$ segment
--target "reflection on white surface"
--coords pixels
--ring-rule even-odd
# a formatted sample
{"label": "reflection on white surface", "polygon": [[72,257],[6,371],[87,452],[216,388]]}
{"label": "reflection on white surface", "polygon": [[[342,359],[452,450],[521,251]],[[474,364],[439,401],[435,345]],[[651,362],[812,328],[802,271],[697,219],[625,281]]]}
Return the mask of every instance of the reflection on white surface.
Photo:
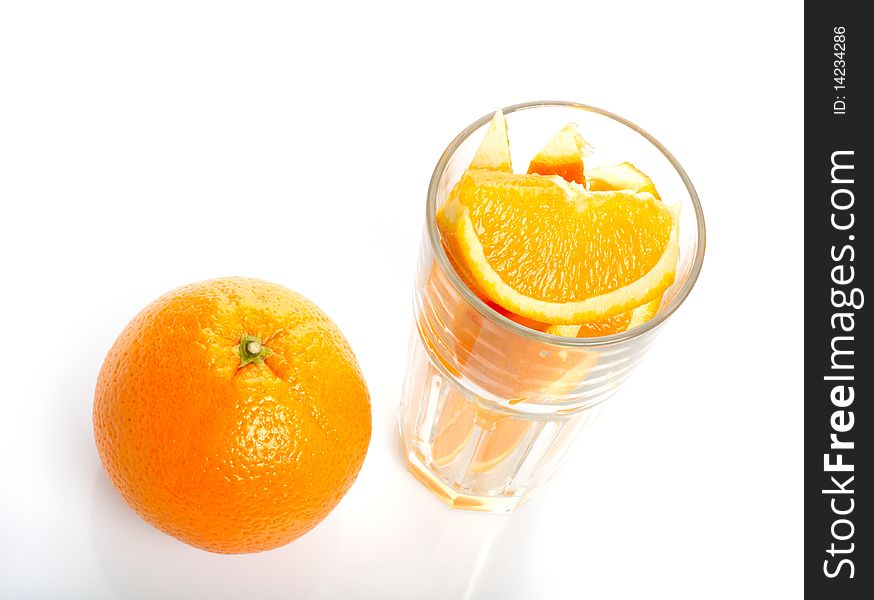
{"label": "reflection on white surface", "polygon": [[[682,589],[676,597],[700,597],[699,591],[728,570],[751,573],[776,598],[783,584],[777,579],[770,589],[768,561],[751,563],[738,551],[749,533],[748,516],[757,504],[736,481],[771,486],[767,473],[754,474],[737,461],[739,449],[751,457],[765,449],[737,447],[733,428],[724,427],[724,419],[742,419],[694,396],[695,380],[674,382],[687,390],[674,398],[677,407],[652,401],[652,384],[688,336],[667,332],[624,391],[609,402],[598,424],[579,440],[568,462],[545,491],[507,516],[449,510],[404,469],[396,423],[399,384],[391,369],[372,379],[372,389],[396,391],[373,395],[374,429],[370,450],[357,482],[328,518],[303,537],[282,548],[260,554],[232,556],[211,554],[185,545],[147,525],[122,501],[100,466],[91,433],[91,394],[101,352],[97,347],[69,359],[32,403],[12,405],[11,422],[23,421],[22,410],[32,421],[46,424],[35,439],[28,430],[11,429],[5,438],[15,459],[0,464],[13,472],[14,489],[0,488],[3,532],[0,541],[0,598],[242,598],[246,597],[326,600],[555,599],[649,597],[646,590]],[[685,415],[713,411],[699,430],[674,423]]]}
{"label": "reflection on white surface", "polygon": [[[538,514],[537,498],[510,516],[450,510],[405,472],[396,425],[395,401],[385,401],[375,406],[374,438],[365,465],[355,485],[333,513],[310,532],[285,547],[263,553],[247,555],[216,555],[196,549],[167,536],[141,520],[125,503],[101,468],[94,474],[91,494],[90,523],[94,555],[108,586],[119,598],[237,598],[244,597],[312,599],[373,598],[463,599],[488,597],[509,565],[524,565]],[[522,572],[507,573],[513,588],[502,593],[507,598],[527,598]]]}
{"label": "reflection on white surface", "polygon": [[479,578],[488,559],[497,531],[495,528],[488,535],[486,539],[481,543],[480,548],[468,579],[468,584],[464,592],[461,597],[465,600],[472,598],[477,586],[476,585]]}
{"label": "reflection on white surface", "polygon": [[[238,598],[242,595],[269,598],[478,598],[479,577],[500,553],[491,550],[502,545],[506,551],[513,546],[512,539],[526,539],[536,510],[521,510],[511,517],[450,510],[430,495],[398,466],[395,475],[406,481],[376,503],[344,501],[339,508],[311,532],[283,548],[260,554],[231,556],[211,554],[183,544],[147,525],[130,510],[101,470],[94,477],[91,511],[91,523],[94,552],[104,576],[116,595],[125,598],[174,598],[193,597]],[[360,491],[367,482],[358,482]]]}

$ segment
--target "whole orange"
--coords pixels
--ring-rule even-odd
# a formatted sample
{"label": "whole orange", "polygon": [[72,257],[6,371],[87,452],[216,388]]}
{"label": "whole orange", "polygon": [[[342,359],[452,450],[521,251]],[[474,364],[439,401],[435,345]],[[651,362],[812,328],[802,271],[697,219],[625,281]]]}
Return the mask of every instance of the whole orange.
{"label": "whole orange", "polygon": [[141,517],[165,532],[193,546],[220,553],[256,552],[281,546],[309,531],[335,507],[357,476],[367,450],[371,432],[371,411],[367,388],[352,351],[338,327],[311,301],[281,286],[254,279],[228,278],[200,282],[172,291],[150,304],[129,323],[109,352],[98,377],[93,408],[94,434],[103,465],[120,494]]}

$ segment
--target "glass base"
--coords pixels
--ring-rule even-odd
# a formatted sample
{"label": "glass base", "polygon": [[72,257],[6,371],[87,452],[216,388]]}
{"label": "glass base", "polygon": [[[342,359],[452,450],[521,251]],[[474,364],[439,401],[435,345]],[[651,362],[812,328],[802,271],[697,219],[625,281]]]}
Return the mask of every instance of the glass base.
{"label": "glass base", "polygon": [[440,499],[452,508],[476,511],[507,514],[513,511],[522,501],[523,496],[486,496],[467,493],[454,488],[436,476],[424,463],[421,458],[417,456],[415,451],[409,451],[407,455],[407,468],[411,474]]}

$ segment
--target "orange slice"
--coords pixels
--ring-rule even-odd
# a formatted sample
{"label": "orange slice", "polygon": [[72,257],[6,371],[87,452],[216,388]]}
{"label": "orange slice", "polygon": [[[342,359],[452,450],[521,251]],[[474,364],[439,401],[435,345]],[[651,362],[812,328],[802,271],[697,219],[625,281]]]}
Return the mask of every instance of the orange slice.
{"label": "orange slice", "polygon": [[522,323],[533,329],[554,335],[566,337],[593,337],[611,335],[629,330],[646,322],[656,315],[661,303],[661,297],[629,311],[603,319],[588,321],[578,325],[566,325],[544,324],[528,320],[530,324]]}
{"label": "orange slice", "polygon": [[[470,271],[465,263],[459,260],[459,255],[453,250],[461,244],[456,237],[456,232],[448,229],[441,233],[441,242],[450,264],[465,286],[471,290],[484,301],[488,303],[488,298],[486,298],[478,288]],[[439,226],[439,213],[438,211],[438,228]]]}
{"label": "orange slice", "polygon": [[663,299],[660,297],[631,311],[631,318],[625,330],[629,330],[639,326],[653,318],[657,314]]}
{"label": "orange slice", "polygon": [[548,396],[558,396],[570,393],[586,379],[590,371],[598,364],[600,353],[596,352],[589,352],[581,355],[576,355],[572,364],[569,364],[567,369],[563,375],[548,385],[544,389],[544,394]]}
{"label": "orange slice", "polygon": [[620,164],[589,169],[586,173],[589,191],[629,190],[635,192],[649,192],[658,200],[660,197],[651,179],[629,162],[624,162]]}
{"label": "orange slice", "polygon": [[486,169],[509,172],[513,172],[509,148],[509,143],[506,120],[500,109],[494,115],[483,139],[469,166],[472,169]]}
{"label": "orange slice", "polygon": [[[575,124],[568,124],[563,127],[530,162],[528,174],[558,175],[567,181],[583,182],[584,163],[582,158],[592,149],[582,137]],[[580,325],[560,325],[540,323],[523,317],[507,315],[512,319],[530,328],[554,335],[566,337],[591,337],[615,334],[627,330],[633,321],[645,322],[656,313],[661,300],[655,300],[650,303],[627,312],[604,319],[586,322]],[[649,183],[649,188],[634,191],[649,191],[659,198],[650,179],[627,162],[615,167],[601,168],[596,178],[602,190],[612,190],[623,189],[627,182]],[[632,316],[637,312],[637,320]]]}
{"label": "orange slice", "polygon": [[487,301],[487,304],[493,309],[509,319],[530,329],[561,336],[570,337],[576,337],[579,327],[577,324],[571,325],[557,325],[536,321],[511,312],[492,302]]}
{"label": "orange slice", "polygon": [[656,299],[630,311],[604,319],[586,322],[580,325],[575,337],[591,337],[611,335],[632,329],[646,322],[657,314],[661,301],[661,297]]}
{"label": "orange slice", "polygon": [[438,416],[435,433],[431,448],[432,460],[437,467],[442,468],[452,463],[458,456],[469,440],[474,430],[476,412],[471,402],[458,390],[450,389]]}
{"label": "orange slice", "polygon": [[484,473],[490,471],[504,461],[519,448],[525,436],[536,422],[523,418],[500,417],[493,420],[490,429],[484,429],[479,440],[471,465],[471,471],[475,473]]}
{"label": "orange slice", "polygon": [[[589,189],[595,191],[630,190],[636,192],[650,192],[656,199],[660,199],[657,189],[650,178],[630,163],[624,162],[617,165],[590,169],[587,175]],[[661,303],[660,297],[631,311],[606,319],[582,324],[577,334],[578,337],[588,337],[608,335],[623,332],[638,326],[653,318],[657,313]]]}
{"label": "orange slice", "polygon": [[466,172],[437,214],[438,226],[456,263],[462,265],[479,291],[492,301],[517,315],[541,322],[568,325],[610,317],[656,299],[673,283],[678,255],[678,213],[648,195],[621,191],[591,192],[559,178],[472,169]]}
{"label": "orange slice", "polygon": [[[494,114],[483,138],[469,166],[470,169],[483,169],[507,172],[512,172],[512,168],[506,119],[500,108]],[[453,238],[454,232],[447,230],[442,233],[442,242],[448,258],[453,268],[468,288],[485,300],[475,284],[469,271],[464,263],[458,260],[455,254],[450,250],[458,244]],[[450,191],[450,201],[452,196],[457,194],[457,187]]]}
{"label": "orange slice", "polygon": [[580,134],[575,124],[571,123],[566,125],[550,139],[541,151],[531,160],[528,170],[528,174],[557,175],[568,181],[573,181],[581,184],[585,182],[583,156],[590,147]]}
{"label": "orange slice", "polygon": [[[431,450],[431,457],[435,466],[442,469],[455,463],[471,440],[472,435],[477,428],[477,410],[473,402],[464,397],[461,392],[451,389],[440,410]],[[469,467],[472,473],[484,473],[490,471],[505,460],[517,449],[528,431],[534,423],[529,420],[482,414],[480,418],[481,431]]]}

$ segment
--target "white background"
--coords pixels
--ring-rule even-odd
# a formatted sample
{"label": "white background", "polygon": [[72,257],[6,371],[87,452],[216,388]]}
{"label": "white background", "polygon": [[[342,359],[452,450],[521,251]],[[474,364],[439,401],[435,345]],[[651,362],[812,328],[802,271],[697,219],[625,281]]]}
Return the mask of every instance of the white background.
{"label": "white background", "polygon": [[[621,2],[431,3],[335,3],[177,2],[8,2],[0,7],[0,240],[2,355],[0,362],[0,596],[7,598],[619,598],[791,598],[801,596],[802,520],[802,322],[802,14],[794,2]],[[708,253],[697,288],[667,326],[648,356],[546,493],[507,517],[450,511],[405,473],[398,448],[396,419],[411,313],[411,292],[427,182],[439,155],[459,129],[498,106],[534,99],[569,99],[604,107],[635,121],[660,139],[685,166],[700,194],[708,224]],[[323,307],[344,330],[359,358],[371,391],[374,414],[372,445],[359,479],[335,511],[312,532],[280,550],[249,556],[219,556],[190,548],[146,525],[121,501],[101,469],[91,433],[91,394],[104,354],[130,317],[156,296],[186,282],[230,274],[267,278],[302,292]]]}

